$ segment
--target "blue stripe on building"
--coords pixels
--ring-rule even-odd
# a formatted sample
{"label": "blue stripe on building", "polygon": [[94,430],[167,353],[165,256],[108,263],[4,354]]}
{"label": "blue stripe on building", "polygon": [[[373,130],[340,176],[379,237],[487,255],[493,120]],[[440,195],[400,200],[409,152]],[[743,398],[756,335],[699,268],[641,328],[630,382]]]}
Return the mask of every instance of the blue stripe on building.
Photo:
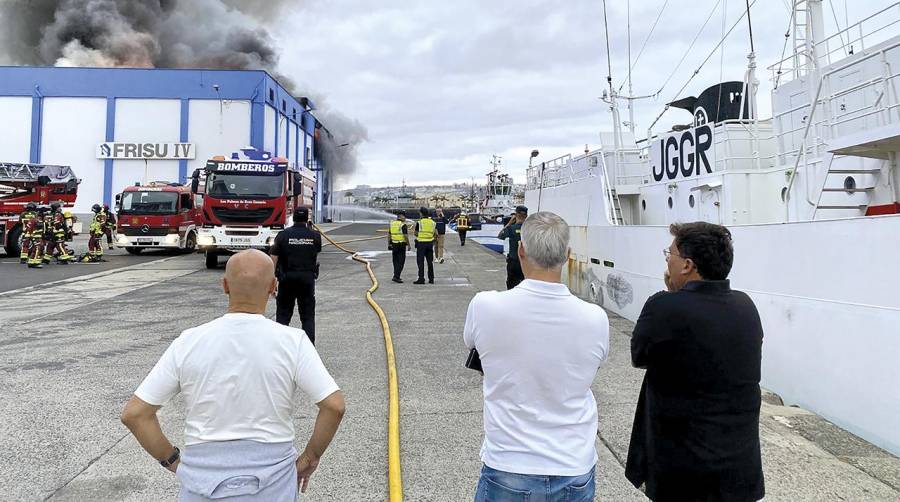
{"label": "blue stripe on building", "polygon": [[[189,128],[189,110],[190,100],[182,97],[180,104],[180,134],[179,141],[184,142],[188,142]],[[179,161],[179,182],[186,183],[187,177],[187,160],[183,159]]]}
{"label": "blue stripe on building", "polygon": [[[107,100],[106,125],[105,141],[110,142],[115,140],[115,127],[116,105],[116,98],[110,96]],[[113,170],[114,162],[111,158],[104,161],[103,201],[106,204],[111,205],[112,193]]]}

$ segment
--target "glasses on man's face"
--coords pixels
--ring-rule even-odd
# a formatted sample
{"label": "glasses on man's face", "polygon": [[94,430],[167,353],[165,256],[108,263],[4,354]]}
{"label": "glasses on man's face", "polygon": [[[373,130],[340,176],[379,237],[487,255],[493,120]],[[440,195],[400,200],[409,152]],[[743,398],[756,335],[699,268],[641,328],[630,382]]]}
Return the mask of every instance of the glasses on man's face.
{"label": "glasses on man's face", "polygon": [[667,261],[671,254],[672,255],[681,257],[680,256],[680,255],[676,253],[674,253],[668,248],[664,248],[662,251],[665,258]]}

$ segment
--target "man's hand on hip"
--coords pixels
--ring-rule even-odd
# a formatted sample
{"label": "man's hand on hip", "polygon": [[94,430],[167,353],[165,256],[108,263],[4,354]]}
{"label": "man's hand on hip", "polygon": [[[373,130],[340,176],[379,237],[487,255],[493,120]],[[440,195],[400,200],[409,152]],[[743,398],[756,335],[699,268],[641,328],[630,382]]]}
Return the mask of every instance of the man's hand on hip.
{"label": "man's hand on hip", "polygon": [[304,494],[308,486],[310,477],[316,469],[319,463],[319,459],[314,457],[314,455],[306,451],[304,451],[298,458],[296,462],[297,476],[298,484],[301,492]]}

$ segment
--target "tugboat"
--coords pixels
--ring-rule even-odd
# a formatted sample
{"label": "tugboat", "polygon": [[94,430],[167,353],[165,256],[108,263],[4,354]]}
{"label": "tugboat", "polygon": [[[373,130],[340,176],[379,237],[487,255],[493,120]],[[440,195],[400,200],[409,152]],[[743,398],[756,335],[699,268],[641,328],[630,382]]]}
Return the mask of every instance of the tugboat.
{"label": "tugboat", "polygon": [[491,163],[492,171],[486,174],[487,178],[487,183],[484,197],[481,203],[481,214],[484,220],[496,223],[502,223],[504,217],[508,217],[514,210],[513,191],[513,181],[510,175],[500,172],[502,162],[502,158],[496,155],[492,155]]}

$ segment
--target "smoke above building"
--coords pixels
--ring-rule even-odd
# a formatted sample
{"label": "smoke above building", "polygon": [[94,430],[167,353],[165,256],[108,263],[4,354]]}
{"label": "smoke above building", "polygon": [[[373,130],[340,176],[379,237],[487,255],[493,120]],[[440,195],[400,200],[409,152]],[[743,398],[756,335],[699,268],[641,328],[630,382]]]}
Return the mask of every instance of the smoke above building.
{"label": "smoke above building", "polygon": [[335,175],[341,177],[351,174],[358,166],[356,147],[367,139],[367,129],[358,122],[329,107],[321,92],[298,90],[292,78],[277,72],[280,50],[275,40],[265,27],[276,19],[286,5],[297,3],[280,0],[3,0],[0,4],[0,64],[107,67],[249,69],[261,69],[271,72],[294,96],[310,96],[317,107],[315,114],[331,133],[320,135],[323,159]]}

